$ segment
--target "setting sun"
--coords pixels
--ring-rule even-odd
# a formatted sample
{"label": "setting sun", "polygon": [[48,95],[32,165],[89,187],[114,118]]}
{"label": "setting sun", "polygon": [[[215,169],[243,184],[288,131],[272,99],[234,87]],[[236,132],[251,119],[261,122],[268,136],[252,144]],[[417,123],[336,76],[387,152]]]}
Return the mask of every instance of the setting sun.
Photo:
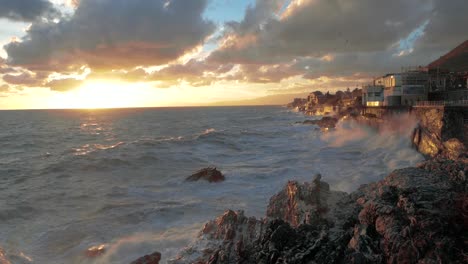
{"label": "setting sun", "polygon": [[58,93],[50,99],[49,104],[51,108],[85,108],[89,109],[106,108],[119,108],[130,107],[138,105],[142,102],[139,93],[135,93],[135,89],[139,89],[135,85],[113,81],[89,81],[76,90],[70,91],[66,93]]}

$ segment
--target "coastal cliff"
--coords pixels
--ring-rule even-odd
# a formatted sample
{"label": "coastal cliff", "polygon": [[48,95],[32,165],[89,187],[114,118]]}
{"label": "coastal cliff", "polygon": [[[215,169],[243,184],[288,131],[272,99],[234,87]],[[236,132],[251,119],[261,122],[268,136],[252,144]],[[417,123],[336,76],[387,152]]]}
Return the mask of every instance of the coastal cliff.
{"label": "coastal cliff", "polygon": [[[464,162],[444,161],[437,162],[429,161],[416,168],[408,168],[395,171],[379,182],[362,186],[356,191],[350,194],[330,190],[328,184],[317,178],[308,183],[289,182],[282,191],[270,199],[266,218],[258,219],[246,217],[243,212],[227,211],[215,220],[207,223],[199,235],[198,241],[181,252],[177,258],[170,263],[176,264],[191,263],[207,264],[224,263],[464,263],[468,260],[466,251],[468,218],[468,202],[466,174],[468,167]],[[450,166],[453,172],[448,174],[445,166]]]}

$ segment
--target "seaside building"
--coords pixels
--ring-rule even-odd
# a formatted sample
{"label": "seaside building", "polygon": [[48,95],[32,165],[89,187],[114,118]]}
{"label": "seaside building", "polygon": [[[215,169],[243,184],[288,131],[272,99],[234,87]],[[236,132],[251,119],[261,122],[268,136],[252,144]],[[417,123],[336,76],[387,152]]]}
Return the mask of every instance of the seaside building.
{"label": "seaside building", "polygon": [[319,91],[315,91],[311,93],[310,93],[307,98],[306,107],[305,107],[307,111],[314,111],[317,105],[319,105],[325,103],[325,96]]}
{"label": "seaside building", "polygon": [[[411,106],[421,101],[426,101],[428,98],[428,83],[429,77],[427,68],[419,67],[410,67],[408,68],[403,68],[400,73],[392,73],[375,79],[373,86],[369,86],[365,89],[367,90],[366,99],[363,98],[363,105],[368,106],[368,102],[375,102],[370,104],[373,106]],[[383,86],[383,103],[375,103],[380,102],[381,98],[380,90]],[[378,97],[376,99],[374,93],[377,93]]]}
{"label": "seaside building", "polygon": [[367,85],[369,86],[364,86],[362,89],[362,105],[369,107],[376,107],[383,106],[384,100],[384,86],[382,85]]}
{"label": "seaside building", "polygon": [[314,93],[310,93],[307,98],[307,103],[311,105],[315,105],[318,104],[319,101],[317,95]]}
{"label": "seaside building", "polygon": [[402,99],[401,104],[406,106],[410,105],[412,106],[421,101],[428,101],[428,83],[429,77],[427,68],[421,67],[416,68],[408,68],[404,69],[401,75],[402,81]]}

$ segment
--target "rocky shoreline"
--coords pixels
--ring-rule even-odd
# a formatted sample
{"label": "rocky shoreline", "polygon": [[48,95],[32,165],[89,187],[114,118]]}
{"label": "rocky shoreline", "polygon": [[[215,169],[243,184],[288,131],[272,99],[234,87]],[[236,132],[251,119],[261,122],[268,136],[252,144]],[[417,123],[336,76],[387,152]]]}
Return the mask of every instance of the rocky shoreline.
{"label": "rocky shoreline", "polygon": [[[380,181],[364,185],[350,194],[331,190],[329,185],[321,179],[321,175],[315,175],[311,182],[301,183],[292,180],[277,194],[270,199],[265,218],[259,219],[245,216],[243,212],[229,210],[217,218],[205,224],[195,243],[182,250],[175,259],[168,261],[172,264],[273,263],[410,263],[468,263],[468,189],[466,176],[468,172],[468,165],[465,146],[456,145],[456,151],[445,148],[416,167],[396,170]],[[303,124],[317,125],[324,131],[334,128],[339,118],[327,118],[320,120],[306,120]],[[420,124],[412,135],[412,140],[416,148],[415,135],[421,128]],[[134,262],[151,264],[160,263],[156,261]],[[354,117],[358,122],[367,117],[358,116]]]}
{"label": "rocky shoreline", "polygon": [[[439,160],[424,162],[417,167],[396,170],[379,182],[361,186],[358,190],[350,194],[330,190],[329,185],[318,177],[307,183],[289,182],[281,192],[271,198],[265,219],[247,218],[242,211],[236,212],[229,210],[215,220],[208,222],[200,233],[196,243],[182,251],[172,264],[196,263],[200,264],[231,263],[466,263],[468,259],[467,251],[468,235],[468,201],[466,176],[468,165],[462,161]],[[449,166],[451,173],[446,173]]]}

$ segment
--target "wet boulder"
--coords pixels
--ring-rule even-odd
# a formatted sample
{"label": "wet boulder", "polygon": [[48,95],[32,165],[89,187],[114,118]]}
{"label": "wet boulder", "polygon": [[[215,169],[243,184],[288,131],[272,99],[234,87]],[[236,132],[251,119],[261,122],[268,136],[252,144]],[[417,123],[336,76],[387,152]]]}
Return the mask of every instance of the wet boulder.
{"label": "wet boulder", "polygon": [[146,255],[130,263],[133,264],[159,264],[159,263],[161,259],[161,253],[157,252],[155,252],[150,255]]}
{"label": "wet boulder", "polygon": [[211,183],[212,182],[221,182],[225,180],[225,178],[221,171],[217,170],[217,168],[213,167],[208,167],[200,170],[193,174],[187,178],[186,177],[186,181],[195,182],[193,181],[205,180]]}

